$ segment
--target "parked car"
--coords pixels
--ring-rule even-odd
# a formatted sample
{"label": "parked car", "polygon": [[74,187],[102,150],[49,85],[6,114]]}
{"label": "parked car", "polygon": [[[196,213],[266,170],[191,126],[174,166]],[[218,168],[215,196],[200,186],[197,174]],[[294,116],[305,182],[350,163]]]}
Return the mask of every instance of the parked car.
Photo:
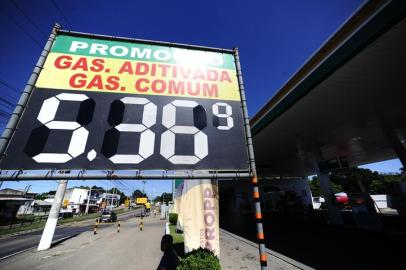
{"label": "parked car", "polygon": [[115,212],[108,210],[104,210],[101,215],[100,220],[100,222],[116,222],[117,220],[117,214]]}
{"label": "parked car", "polygon": [[73,213],[71,212],[61,212],[63,213],[59,213],[58,219],[61,219],[73,217]]}

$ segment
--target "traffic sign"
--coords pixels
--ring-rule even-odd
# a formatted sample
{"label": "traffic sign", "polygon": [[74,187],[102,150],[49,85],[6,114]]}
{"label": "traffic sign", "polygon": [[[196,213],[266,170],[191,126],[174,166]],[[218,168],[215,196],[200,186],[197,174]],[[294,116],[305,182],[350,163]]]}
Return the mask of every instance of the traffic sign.
{"label": "traffic sign", "polygon": [[146,204],[148,202],[147,199],[148,198],[142,197],[138,198],[136,198],[136,204]]}

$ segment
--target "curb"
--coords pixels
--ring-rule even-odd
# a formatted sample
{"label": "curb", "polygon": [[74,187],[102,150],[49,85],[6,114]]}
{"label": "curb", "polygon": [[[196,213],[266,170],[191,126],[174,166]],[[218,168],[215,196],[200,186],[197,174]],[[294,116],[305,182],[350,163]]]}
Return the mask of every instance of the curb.
{"label": "curb", "polygon": [[[313,268],[295,260],[288,257],[284,255],[270,249],[266,248],[266,253],[283,261],[297,268],[305,270],[315,270],[315,268]],[[220,231],[225,234],[236,239],[245,243],[257,249],[258,248],[258,244],[246,239],[232,233],[220,228]]]}

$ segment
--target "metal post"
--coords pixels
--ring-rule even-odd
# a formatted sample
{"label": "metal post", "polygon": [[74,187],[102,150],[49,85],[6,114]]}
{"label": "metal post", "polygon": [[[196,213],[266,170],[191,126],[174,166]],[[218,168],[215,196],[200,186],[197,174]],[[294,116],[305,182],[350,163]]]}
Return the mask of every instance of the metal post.
{"label": "metal post", "polygon": [[5,154],[5,152],[10,140],[14,133],[21,117],[24,111],[35,84],[42,69],[58,31],[62,27],[56,23],[53,28],[49,38],[45,45],[45,46],[29,79],[14,110],[0,138],[0,161]]}
{"label": "metal post", "polygon": [[261,204],[260,197],[257,174],[254,154],[251,131],[249,120],[244,86],[239,56],[238,48],[234,48],[234,53],[237,75],[239,86],[240,91],[245,130],[247,147],[248,147],[248,152],[250,167],[253,177],[251,182],[253,187],[253,195],[255,206],[255,215],[257,227],[257,235],[259,250],[260,264],[262,270],[267,268],[267,258],[265,248],[264,239],[265,241],[262,220]]}
{"label": "metal post", "polygon": [[41,238],[40,242],[38,246],[38,251],[45,250],[49,249],[51,245],[54,234],[58,219],[60,210],[64,196],[68,180],[60,180],[58,186],[57,191],[56,191],[54,200],[52,204],[50,212],[44,229]]}
{"label": "metal post", "polygon": [[85,212],[86,216],[88,214],[89,206],[89,201],[90,201],[92,186],[89,191],[89,195],[88,195],[86,208]]}
{"label": "metal post", "polygon": [[150,180],[155,179],[209,179],[222,179],[227,180],[244,178],[248,179],[252,177],[252,173],[245,171],[224,172],[222,171],[210,171],[210,173],[202,173],[195,171],[183,171],[176,174],[169,174],[169,171],[162,171],[159,173],[149,173],[149,171],[116,172],[113,174],[96,173],[95,171],[89,171],[83,172],[83,171],[67,173],[54,172],[53,170],[45,172],[32,173],[31,171],[23,172],[25,171],[7,171],[4,173],[0,174],[0,180],[14,181],[31,180],[75,180],[98,180],[102,179],[109,180],[114,179],[131,180],[146,179]]}
{"label": "metal post", "polygon": [[331,185],[330,178],[329,174],[328,174],[321,172],[318,162],[316,162],[315,167],[316,173],[319,179],[320,185],[321,190],[324,196],[325,201],[327,205],[330,222],[333,225],[342,225],[345,223],[344,222],[339,209],[336,203],[336,199]]}
{"label": "metal post", "polygon": [[320,187],[326,203],[329,217],[330,224],[335,225],[343,225],[344,223],[340,210],[336,202],[336,198],[333,191],[330,179],[329,173],[323,172],[320,167],[320,163],[323,159],[323,156],[319,146],[314,144],[313,149],[313,160],[315,168],[315,171],[319,179]]}

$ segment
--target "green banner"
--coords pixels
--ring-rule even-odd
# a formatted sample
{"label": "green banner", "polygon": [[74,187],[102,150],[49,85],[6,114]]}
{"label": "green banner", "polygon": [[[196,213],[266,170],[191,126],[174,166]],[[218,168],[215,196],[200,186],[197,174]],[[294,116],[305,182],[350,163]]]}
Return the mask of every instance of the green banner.
{"label": "green banner", "polygon": [[58,35],[50,52],[88,56],[134,60],[150,62],[171,63],[169,64],[191,65],[212,67],[235,70],[234,58],[232,54],[213,52],[201,50],[193,50],[178,48],[167,46],[162,46],[139,43],[106,40],[86,38],[63,35]]}

